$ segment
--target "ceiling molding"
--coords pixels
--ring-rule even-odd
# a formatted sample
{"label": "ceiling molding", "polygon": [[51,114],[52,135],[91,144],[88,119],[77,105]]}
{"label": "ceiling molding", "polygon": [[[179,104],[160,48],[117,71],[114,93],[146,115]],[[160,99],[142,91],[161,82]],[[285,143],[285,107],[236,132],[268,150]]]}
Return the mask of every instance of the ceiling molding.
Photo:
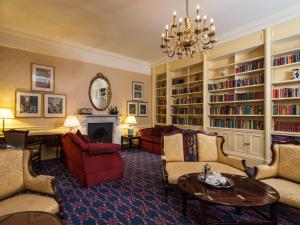
{"label": "ceiling molding", "polygon": [[77,44],[58,41],[40,37],[17,30],[0,27],[0,45],[3,46],[39,53],[81,61],[105,66],[119,69],[149,75],[151,75],[151,67],[150,63],[110,52]]}
{"label": "ceiling molding", "polygon": [[[295,6],[294,6],[281,11],[277,13],[260,20],[250,23],[240,28],[234,29],[222,35],[216,37],[219,39],[219,40],[217,44],[218,45],[228,42],[247,35],[264,29],[270,27],[283,23],[296,18],[299,18],[300,4]],[[166,57],[162,57],[162,58],[156,60],[152,62],[151,61],[151,66],[157,66],[177,59],[178,58],[174,59]]]}

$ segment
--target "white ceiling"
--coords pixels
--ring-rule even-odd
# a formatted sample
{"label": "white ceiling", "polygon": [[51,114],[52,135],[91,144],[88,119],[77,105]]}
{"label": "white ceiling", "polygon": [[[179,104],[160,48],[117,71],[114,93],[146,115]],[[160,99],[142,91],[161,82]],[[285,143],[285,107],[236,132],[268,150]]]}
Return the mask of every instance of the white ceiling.
{"label": "white ceiling", "polygon": [[[78,0],[0,0],[0,27],[7,29],[16,30],[42,38],[55,41],[82,45],[107,51],[148,62],[152,62],[164,57],[159,48],[160,42],[160,37],[164,27],[171,19],[173,10],[176,9],[179,16],[184,16],[185,0]],[[237,35],[241,35],[256,29],[260,29],[267,24],[271,24],[293,17],[300,16],[300,0],[190,0],[190,14],[194,14],[196,5],[200,4],[201,8],[201,12],[206,14],[210,17],[214,17],[217,29],[218,39],[222,41],[229,39]]]}

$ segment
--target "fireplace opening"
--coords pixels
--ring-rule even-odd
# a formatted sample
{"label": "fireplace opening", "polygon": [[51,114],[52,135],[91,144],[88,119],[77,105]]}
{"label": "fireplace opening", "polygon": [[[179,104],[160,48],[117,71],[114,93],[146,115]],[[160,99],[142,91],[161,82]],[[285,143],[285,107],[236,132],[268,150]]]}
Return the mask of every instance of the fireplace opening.
{"label": "fireplace opening", "polygon": [[92,141],[93,142],[99,142],[108,143],[112,143],[113,125],[113,123],[88,123],[88,134]]}

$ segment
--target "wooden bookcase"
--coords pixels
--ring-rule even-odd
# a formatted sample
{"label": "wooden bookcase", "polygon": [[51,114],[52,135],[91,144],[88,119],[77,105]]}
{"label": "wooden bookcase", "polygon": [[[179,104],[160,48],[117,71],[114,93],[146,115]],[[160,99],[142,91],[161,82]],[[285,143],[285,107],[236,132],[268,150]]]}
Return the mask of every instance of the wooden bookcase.
{"label": "wooden bookcase", "polygon": [[203,123],[203,66],[201,62],[196,64],[183,67],[179,68],[175,70],[171,71],[170,75],[171,85],[171,110],[170,114],[171,118],[171,122],[173,125],[186,126],[195,126],[202,129]]}
{"label": "wooden bookcase", "polygon": [[272,111],[271,134],[294,136],[300,136],[300,78],[296,79],[292,79],[292,70],[300,68],[300,35],[295,35],[295,36],[273,41],[272,46]]}
{"label": "wooden bookcase", "polygon": [[[289,96],[274,96],[274,92],[278,89],[300,89],[300,80],[291,79],[292,70],[300,68],[300,57],[283,65],[273,65],[275,59],[300,52],[300,18],[250,34],[232,41],[218,45],[206,55],[198,55],[193,58],[187,58],[171,61],[161,65],[165,68],[164,72],[156,73],[154,75],[166,73],[166,124],[173,124],[185,129],[202,129],[216,132],[225,137],[224,150],[229,154],[244,158],[252,165],[265,162],[270,162],[272,153],[270,149],[273,135],[292,136],[300,138],[300,91]],[[204,88],[194,93],[188,93],[188,89],[194,85]],[[200,99],[195,102],[185,100],[197,95]],[[196,118],[199,122],[196,126],[189,122]],[[278,126],[278,122],[285,122],[286,126]],[[187,91],[175,92],[173,90],[183,90],[185,87]],[[152,96],[156,103],[156,94]],[[285,127],[292,126],[292,129]]]}

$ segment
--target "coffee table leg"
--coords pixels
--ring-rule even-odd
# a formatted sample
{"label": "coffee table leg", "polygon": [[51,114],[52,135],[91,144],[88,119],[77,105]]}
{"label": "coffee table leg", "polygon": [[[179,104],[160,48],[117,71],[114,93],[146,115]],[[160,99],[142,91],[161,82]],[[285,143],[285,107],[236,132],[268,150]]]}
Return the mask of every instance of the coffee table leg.
{"label": "coffee table leg", "polygon": [[206,224],[206,203],[203,201],[201,201],[200,203],[201,207],[200,205],[201,209],[201,224],[204,225]]}
{"label": "coffee table leg", "polygon": [[276,225],[277,223],[277,203],[275,203],[271,205],[271,219],[273,224]]}
{"label": "coffee table leg", "polygon": [[182,191],[182,212],[185,217],[186,215],[186,195],[184,191]]}

